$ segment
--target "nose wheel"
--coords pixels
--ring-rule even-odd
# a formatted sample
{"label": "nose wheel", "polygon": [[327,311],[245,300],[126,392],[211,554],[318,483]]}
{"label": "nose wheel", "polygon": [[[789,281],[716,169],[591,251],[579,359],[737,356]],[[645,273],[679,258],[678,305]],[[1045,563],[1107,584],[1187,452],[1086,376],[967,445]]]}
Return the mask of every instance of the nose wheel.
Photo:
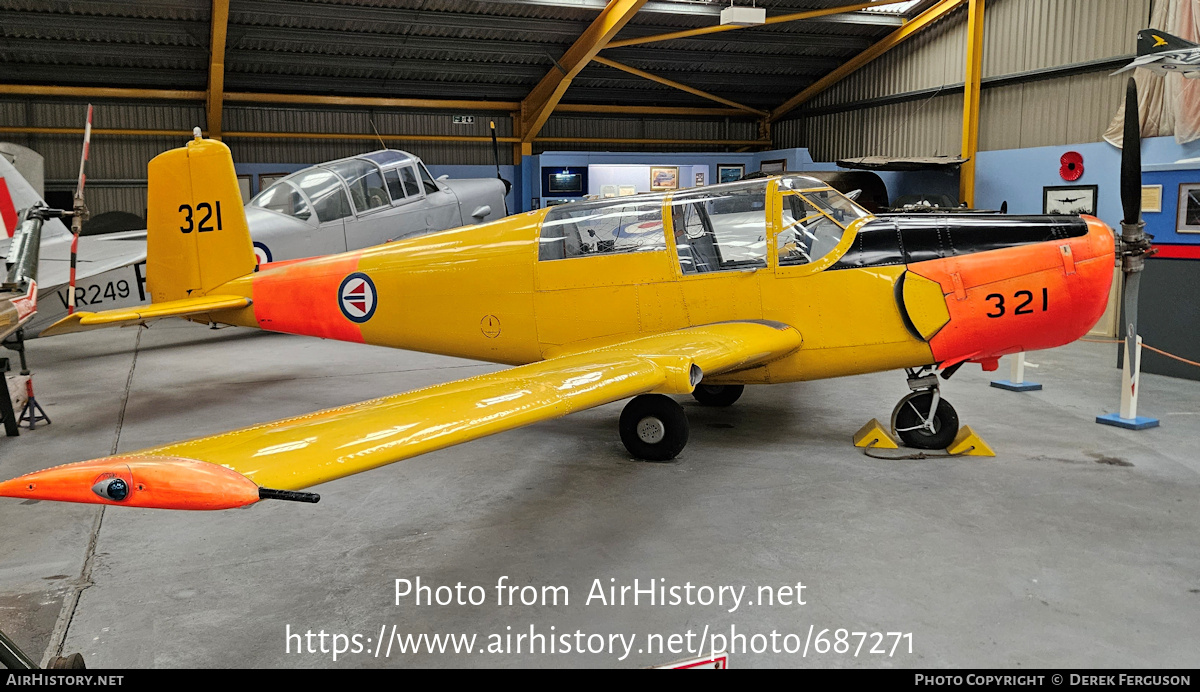
{"label": "nose wheel", "polygon": [[941,398],[937,374],[909,370],[908,384],[913,391],[902,399],[893,411],[891,422],[892,430],[906,446],[917,449],[932,450],[945,449],[953,443],[958,434],[960,426],[958,416],[953,406]]}
{"label": "nose wheel", "polygon": [[636,458],[650,461],[663,462],[673,460],[685,447],[689,437],[689,427],[687,418],[681,406],[671,398],[663,395],[652,394],[635,397],[625,407],[620,417],[619,428],[621,439],[629,452]]}

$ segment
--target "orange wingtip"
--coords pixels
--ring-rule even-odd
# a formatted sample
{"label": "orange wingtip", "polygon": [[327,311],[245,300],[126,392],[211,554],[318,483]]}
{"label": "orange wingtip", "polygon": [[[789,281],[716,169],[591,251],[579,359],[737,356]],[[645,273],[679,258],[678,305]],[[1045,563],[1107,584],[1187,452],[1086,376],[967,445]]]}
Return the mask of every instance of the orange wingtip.
{"label": "orange wingtip", "polygon": [[0,496],[24,499],[45,500],[133,507],[186,510],[219,510],[245,506],[260,500],[258,485],[244,475],[219,465],[185,458],[158,456],[117,456],[60,466],[32,473],[0,483]]}

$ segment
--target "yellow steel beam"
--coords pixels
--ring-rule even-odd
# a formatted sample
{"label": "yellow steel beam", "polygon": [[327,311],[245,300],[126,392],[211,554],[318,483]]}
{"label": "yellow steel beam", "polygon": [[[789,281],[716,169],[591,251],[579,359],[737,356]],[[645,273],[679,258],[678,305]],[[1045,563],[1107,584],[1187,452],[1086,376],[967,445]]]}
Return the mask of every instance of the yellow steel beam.
{"label": "yellow steel beam", "polygon": [[[520,102],[441,99],[429,99],[236,92],[224,92],[224,102],[351,107],[368,107],[511,112],[520,108]],[[206,101],[206,91],[94,87],[67,87],[43,85],[0,84],[0,95],[64,97],[68,98],[150,100]],[[736,108],[673,107],[610,105],[559,104],[555,111],[588,114],[608,114],[711,117],[750,117],[745,110]]]}
{"label": "yellow steel beam", "polygon": [[943,0],[902,27],[870,47],[810,86],[771,112],[770,119],[775,121],[872,61],[883,54],[942,18],[968,1],[966,0]]}
{"label": "yellow steel beam", "polygon": [[681,83],[649,73],[639,69],[596,55],[593,60],[599,63],[640,77],[664,85],[710,100],[738,109],[747,113],[766,117],[769,113],[739,103]]}
{"label": "yellow steel beam", "polygon": [[672,107],[646,106],[597,105],[581,104],[564,104],[560,103],[554,111],[562,113],[567,112],[593,114],[657,115],[662,116],[667,115],[713,117],[750,117],[751,114],[739,108]]}
{"label": "yellow steel beam", "polygon": [[[93,135],[108,136],[185,136],[190,137],[193,132],[184,130],[136,129],[116,129],[94,128],[91,131]],[[32,134],[55,135],[77,135],[85,133],[83,128],[63,127],[5,126],[0,126],[0,134]]]}
{"label": "yellow steel beam", "polygon": [[[288,139],[311,140],[373,141],[380,139],[398,141],[491,143],[490,136],[398,134],[348,133],[278,132],[224,132],[224,139]],[[533,141],[543,143],[595,143],[659,145],[680,145],[765,146],[771,143],[767,140],[737,139],[719,140],[585,137],[538,137]],[[186,130],[128,129],[92,129],[93,134],[108,136],[175,137],[191,137],[193,132]],[[0,126],[0,134],[78,135],[83,133],[83,128],[63,127]],[[530,155],[532,143],[523,142],[516,136],[498,137],[499,142],[523,146],[525,155]]]}
{"label": "yellow steel beam", "polygon": [[[705,27],[643,37],[611,41],[607,47],[612,48],[631,46],[737,30],[751,27],[736,25],[715,25]],[[884,5],[896,4],[906,0],[878,0],[851,5],[767,17],[766,25],[798,21],[851,12]]]}
{"label": "yellow steel beam", "polygon": [[522,116],[521,141],[533,142],[574,78],[615,36],[648,0],[610,0],[607,6],[522,102],[521,106]]}
{"label": "yellow steel beam", "polygon": [[220,140],[222,129],[222,124],[224,85],[224,62],[229,10],[229,0],[212,0],[209,76],[206,104],[207,124],[212,137]]}
{"label": "yellow steel beam", "polygon": [[764,146],[771,145],[770,141],[759,140],[715,139],[700,140],[692,139],[616,138],[596,137],[537,137],[534,142],[545,143],[580,143],[613,144],[675,145],[708,145],[731,146]]}
{"label": "yellow steel beam", "polygon": [[[435,142],[471,142],[488,143],[492,141],[490,136],[454,135],[422,135],[404,134],[400,135],[367,133],[324,133],[302,132],[226,132],[224,136],[228,139],[289,139],[312,140],[366,140],[377,141],[378,139]],[[513,136],[497,137],[499,142],[512,143],[520,142],[520,138]]]}
{"label": "yellow steel beam", "polygon": [[519,102],[497,101],[478,101],[455,99],[428,99],[377,97],[359,97],[349,96],[229,92],[224,95],[227,102],[240,102],[305,105],[350,106],[397,108],[414,108],[510,111],[520,107]]}
{"label": "yellow steel beam", "polygon": [[199,101],[204,100],[206,93],[202,91],[128,88],[86,87],[73,87],[34,85],[0,84],[0,95],[42,96],[89,98],[139,99],[154,100],[176,100]]}
{"label": "yellow steel beam", "polygon": [[966,55],[966,70],[961,155],[966,161],[960,169],[960,182],[959,201],[973,207],[975,203],[976,159],[979,142],[979,128],[984,29],[985,0],[970,0],[967,30]]}

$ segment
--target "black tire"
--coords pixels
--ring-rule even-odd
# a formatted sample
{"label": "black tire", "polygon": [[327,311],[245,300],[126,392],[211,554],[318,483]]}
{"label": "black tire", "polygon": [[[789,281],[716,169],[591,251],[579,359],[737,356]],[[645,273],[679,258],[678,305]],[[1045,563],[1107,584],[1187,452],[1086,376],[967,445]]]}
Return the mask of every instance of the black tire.
{"label": "black tire", "polygon": [[80,653],[74,653],[65,657],[56,657],[50,661],[48,669],[69,670],[81,670],[86,669],[85,661]]}
{"label": "black tire", "polygon": [[914,392],[903,398],[894,411],[892,419],[892,428],[906,446],[917,449],[930,450],[947,449],[958,434],[960,425],[956,410],[944,399],[940,399],[934,419],[934,429],[932,433],[926,428],[906,430],[921,425],[932,404],[932,392]]}
{"label": "black tire", "polygon": [[627,404],[620,417],[619,428],[621,438],[628,451],[636,458],[649,461],[663,462],[672,460],[684,449],[689,437],[689,424],[682,407],[668,396],[654,394],[637,396]]}
{"label": "black tire", "polygon": [[711,407],[728,407],[734,404],[743,394],[745,387],[741,385],[706,385],[702,383],[695,388],[692,395],[702,406]]}

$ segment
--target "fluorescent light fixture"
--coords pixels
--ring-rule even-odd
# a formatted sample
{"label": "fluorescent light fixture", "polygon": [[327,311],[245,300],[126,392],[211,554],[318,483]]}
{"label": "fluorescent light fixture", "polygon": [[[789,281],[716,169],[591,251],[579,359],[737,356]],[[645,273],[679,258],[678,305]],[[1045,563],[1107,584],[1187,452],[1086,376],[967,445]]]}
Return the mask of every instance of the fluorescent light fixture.
{"label": "fluorescent light fixture", "polygon": [[739,7],[731,4],[731,6],[723,9],[720,16],[720,25],[745,26],[754,26],[763,25],[766,20],[766,9],[754,7]]}
{"label": "fluorescent light fixture", "polygon": [[920,0],[907,0],[877,7],[866,8],[860,11],[867,13],[894,14],[899,15],[907,12],[920,3]]}

